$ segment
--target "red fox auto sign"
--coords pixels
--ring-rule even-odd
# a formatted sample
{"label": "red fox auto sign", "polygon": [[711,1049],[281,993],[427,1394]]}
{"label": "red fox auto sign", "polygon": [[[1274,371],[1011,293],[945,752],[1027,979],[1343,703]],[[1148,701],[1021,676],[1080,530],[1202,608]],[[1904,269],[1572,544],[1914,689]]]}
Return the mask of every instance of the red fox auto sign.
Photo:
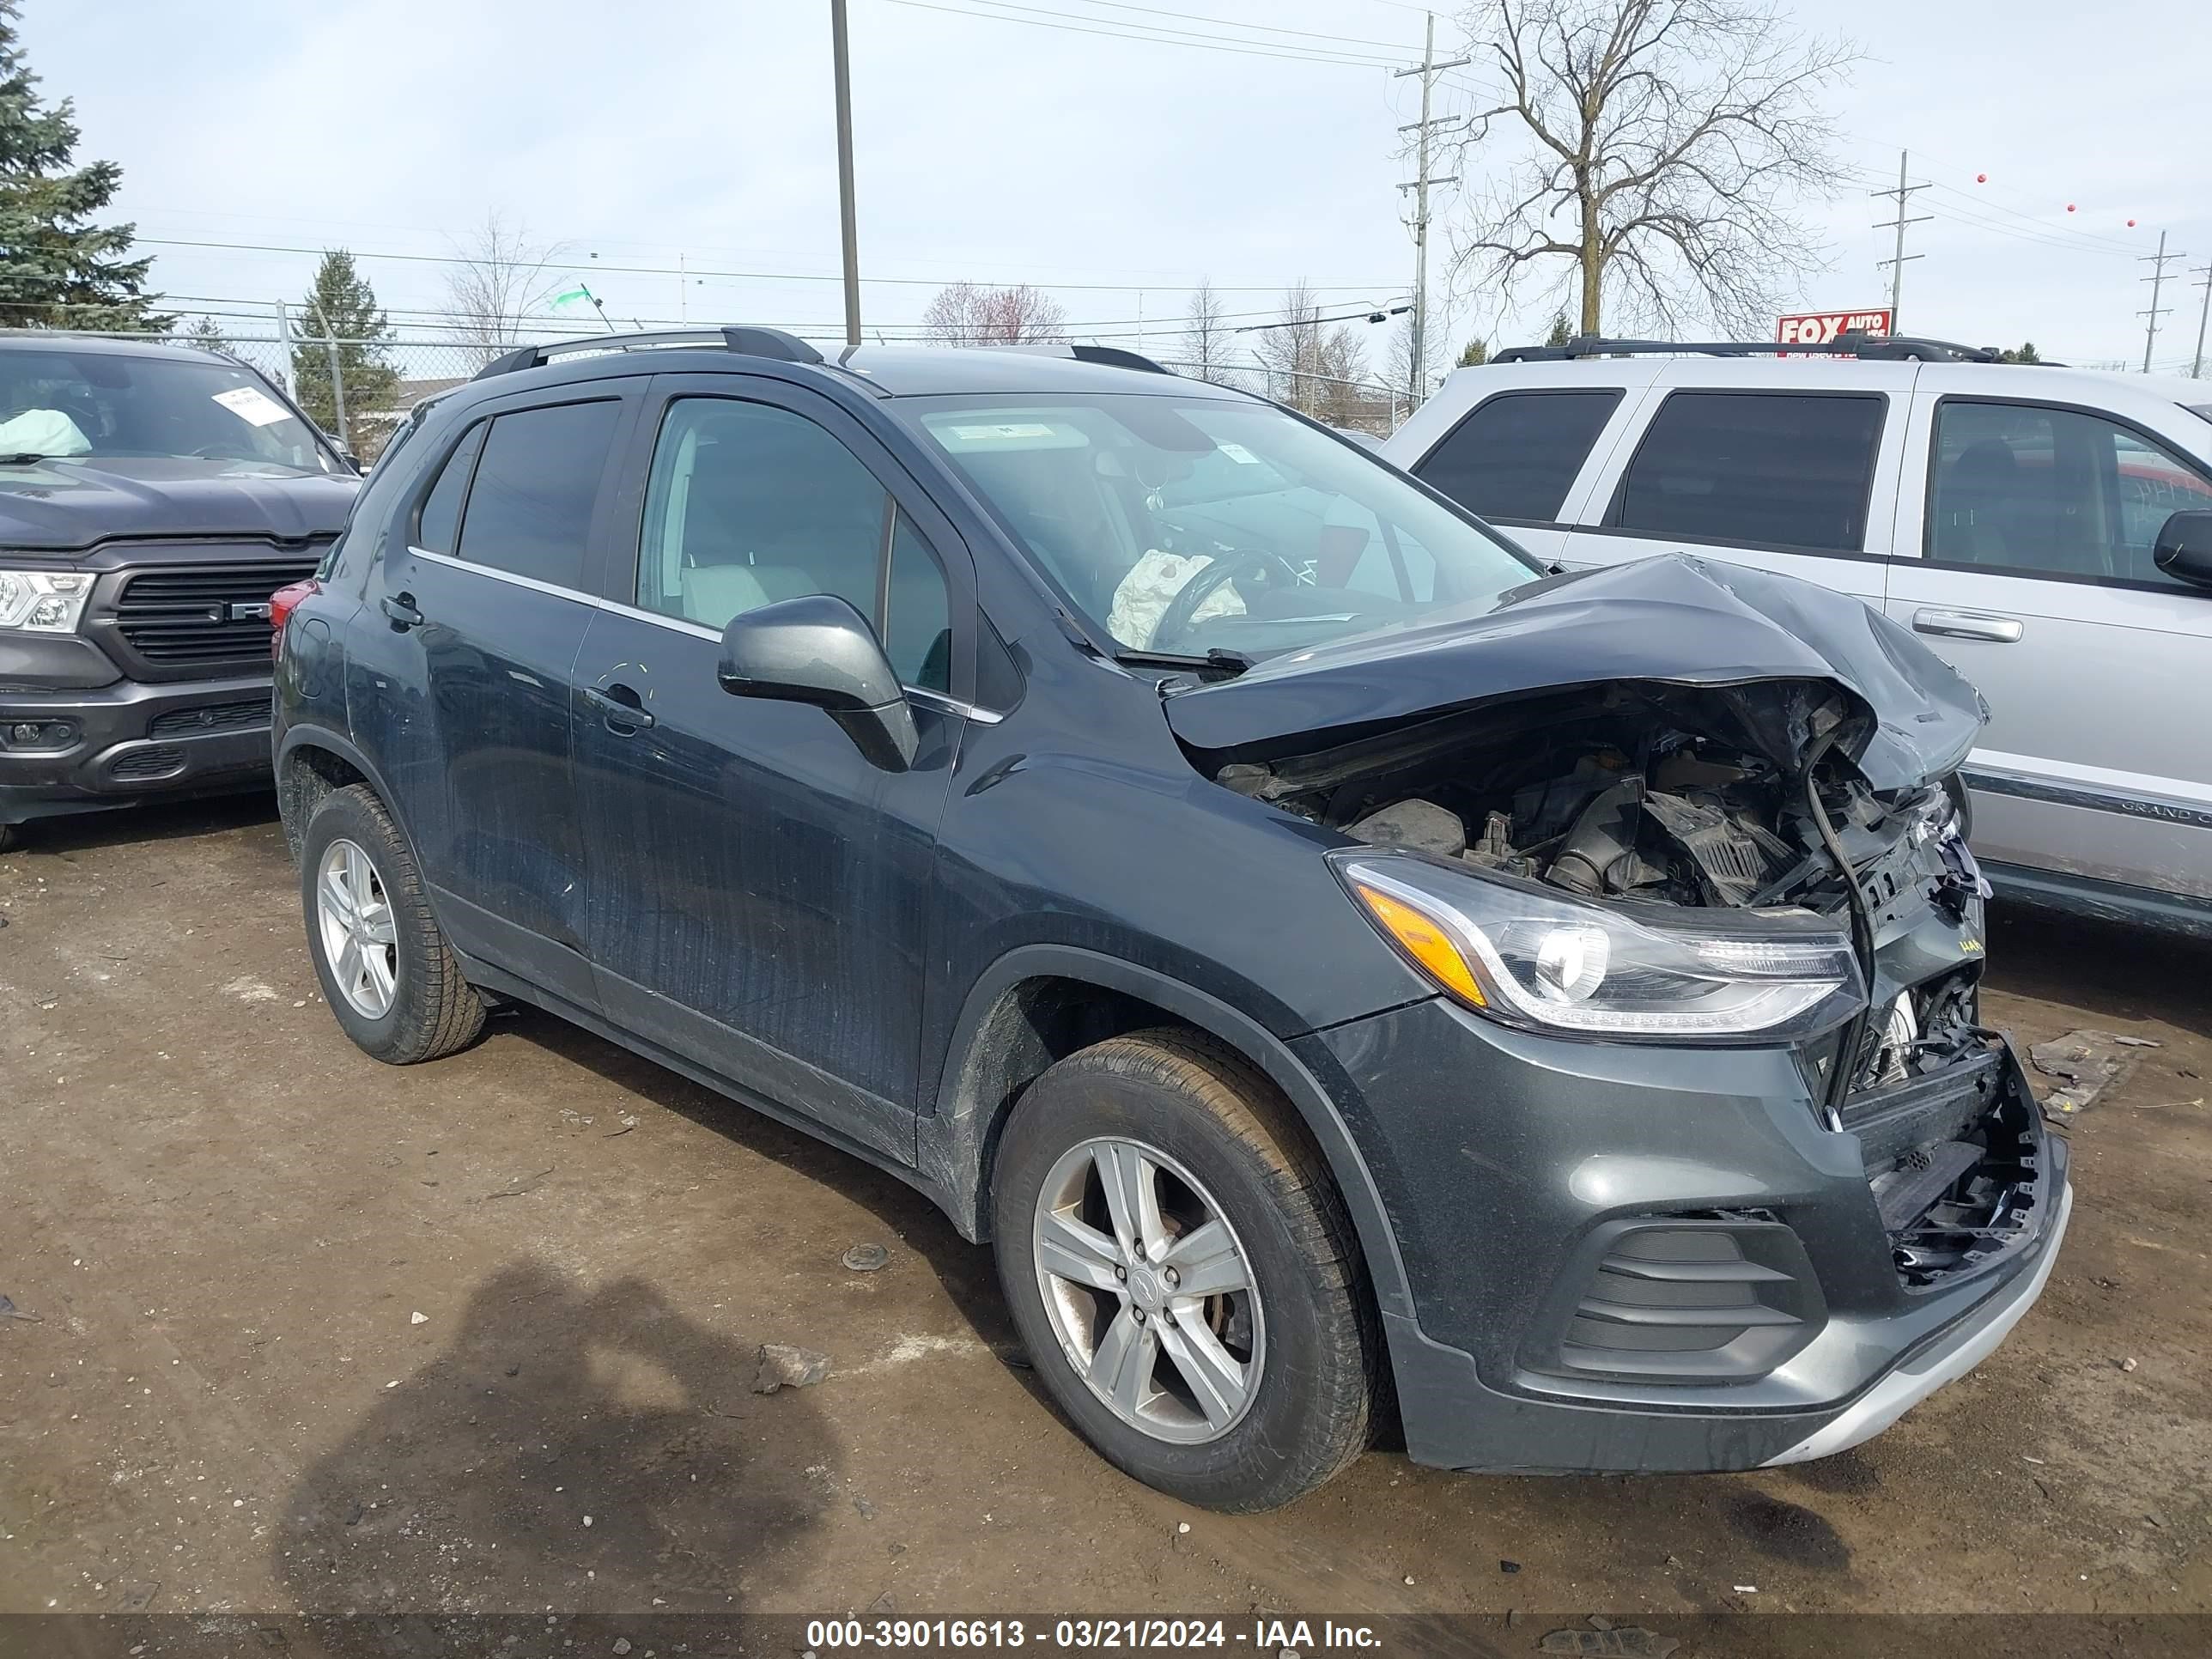
{"label": "red fox auto sign", "polygon": [[1871,310],[1783,315],[1778,320],[1777,339],[1780,343],[1826,344],[1844,332],[1861,332],[1872,336],[1887,336],[1891,331],[1892,313],[1887,308]]}

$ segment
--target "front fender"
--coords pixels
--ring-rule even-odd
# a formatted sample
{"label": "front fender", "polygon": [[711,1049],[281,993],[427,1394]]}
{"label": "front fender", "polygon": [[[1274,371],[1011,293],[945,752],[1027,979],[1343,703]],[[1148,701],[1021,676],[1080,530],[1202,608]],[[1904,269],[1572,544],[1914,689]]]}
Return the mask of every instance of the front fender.
{"label": "front fender", "polygon": [[[988,1237],[989,1176],[1003,1121],[1020,1091],[1053,1058],[1041,1049],[1018,1059],[1011,1074],[995,1061],[1028,1034],[1018,1024],[1018,987],[1038,980],[1070,981],[1138,998],[1226,1043],[1265,1072],[1286,1097],[1322,1152],[1355,1226],[1380,1309],[1410,1318],[1413,1307],[1403,1261],[1378,1188],[1334,1102],[1285,1041],[1258,1019],[1206,991],[1121,957],[1064,945],[1036,944],[1013,948],[998,958],[975,982],[965,999],[948,1051],[934,1109],[918,1121],[918,1168],[965,1237],[980,1241]],[[993,1086],[1011,1075],[1013,1087]]]}

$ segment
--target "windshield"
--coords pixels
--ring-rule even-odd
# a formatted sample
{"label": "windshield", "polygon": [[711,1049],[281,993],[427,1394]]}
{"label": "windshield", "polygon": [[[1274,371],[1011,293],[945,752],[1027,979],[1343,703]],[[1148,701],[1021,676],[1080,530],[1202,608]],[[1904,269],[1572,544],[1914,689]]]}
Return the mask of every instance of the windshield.
{"label": "windshield", "polygon": [[0,458],[198,458],[291,472],[335,473],[341,470],[311,430],[250,371],[212,357],[205,362],[60,348],[0,350]]}
{"label": "windshield", "polygon": [[1432,612],[1490,604],[1537,568],[1504,542],[1437,503],[1385,465],[1264,403],[1144,394],[1102,394],[1066,398],[916,398],[899,404],[1060,589],[1125,651],[1197,656],[1222,650],[1255,659],[1422,618]]}

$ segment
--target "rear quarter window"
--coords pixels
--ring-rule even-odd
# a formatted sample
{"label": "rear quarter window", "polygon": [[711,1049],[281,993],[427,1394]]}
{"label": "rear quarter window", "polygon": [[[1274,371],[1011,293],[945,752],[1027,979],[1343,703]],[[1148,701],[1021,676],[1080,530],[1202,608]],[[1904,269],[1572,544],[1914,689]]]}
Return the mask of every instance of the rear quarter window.
{"label": "rear quarter window", "polygon": [[1598,437],[1625,394],[1621,387],[1500,392],[1477,406],[1412,470],[1416,477],[1480,516],[1510,520],[1553,522]]}

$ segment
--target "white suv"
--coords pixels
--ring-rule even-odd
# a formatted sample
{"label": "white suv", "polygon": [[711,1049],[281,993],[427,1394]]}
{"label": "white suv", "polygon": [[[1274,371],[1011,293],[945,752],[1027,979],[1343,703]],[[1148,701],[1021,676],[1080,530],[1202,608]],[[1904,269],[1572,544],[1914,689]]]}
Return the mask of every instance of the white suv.
{"label": "white suv", "polygon": [[1976,848],[2000,890],[2015,896],[2212,935],[2212,383],[1999,363],[1986,354],[1914,341],[1859,342],[1864,357],[1778,356],[1774,347],[1700,347],[1587,339],[1457,372],[1386,444],[1385,457],[1570,571],[1680,550],[1789,574],[1849,592],[1922,634],[1984,693],[1993,715],[1967,768]]}

